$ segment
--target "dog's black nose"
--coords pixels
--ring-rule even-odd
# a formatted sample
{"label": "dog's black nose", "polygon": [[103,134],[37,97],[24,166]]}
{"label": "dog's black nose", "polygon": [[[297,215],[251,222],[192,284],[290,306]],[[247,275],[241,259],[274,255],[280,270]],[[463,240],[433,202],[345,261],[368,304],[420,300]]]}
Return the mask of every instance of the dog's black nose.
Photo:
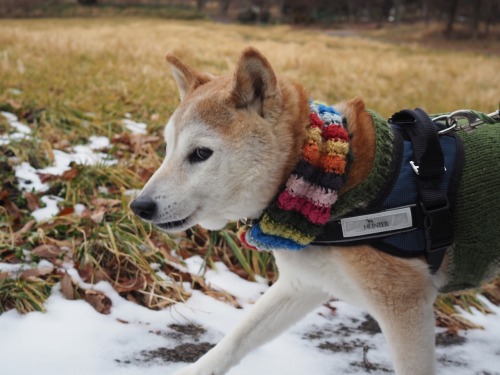
{"label": "dog's black nose", "polygon": [[157,207],[155,202],[149,198],[137,198],[131,202],[130,207],[135,214],[141,218],[145,220],[150,220],[154,215],[156,211],[156,207]]}

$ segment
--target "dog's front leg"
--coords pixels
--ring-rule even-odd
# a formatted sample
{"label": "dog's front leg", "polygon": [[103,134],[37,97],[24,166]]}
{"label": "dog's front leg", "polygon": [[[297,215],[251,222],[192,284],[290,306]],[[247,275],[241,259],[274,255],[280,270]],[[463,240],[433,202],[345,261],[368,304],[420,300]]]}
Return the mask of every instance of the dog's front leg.
{"label": "dog's front leg", "polygon": [[259,300],[243,321],[211,350],[195,363],[179,371],[174,375],[222,375],[239,362],[247,353],[275,337],[327,299],[327,295],[320,290],[305,286],[297,281],[293,282],[285,278],[281,277]]}
{"label": "dog's front leg", "polygon": [[[415,296],[415,301],[408,302],[395,300],[389,303],[385,310],[378,313],[377,319],[386,338],[393,358],[393,362],[396,374],[401,375],[431,375],[435,374],[435,322],[432,299],[424,301]],[[396,308],[391,310],[388,306],[408,305],[406,309]]]}

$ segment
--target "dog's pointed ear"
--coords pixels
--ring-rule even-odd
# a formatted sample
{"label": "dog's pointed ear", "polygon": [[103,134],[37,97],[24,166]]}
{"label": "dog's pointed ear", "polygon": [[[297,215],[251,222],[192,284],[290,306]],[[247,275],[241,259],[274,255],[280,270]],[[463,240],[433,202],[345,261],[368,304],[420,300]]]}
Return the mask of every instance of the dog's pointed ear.
{"label": "dog's pointed ear", "polygon": [[281,93],[275,73],[267,59],[256,49],[250,47],[244,50],[237,64],[233,79],[231,91],[231,99],[237,108],[246,108],[256,111],[264,118],[271,119],[277,116],[281,107]]}
{"label": "dog's pointed ear", "polygon": [[181,100],[189,93],[193,91],[200,86],[210,81],[213,77],[212,75],[205,73],[199,72],[194,69],[189,67],[183,63],[179,58],[172,54],[167,54],[166,59],[169,64],[171,69],[178,88]]}

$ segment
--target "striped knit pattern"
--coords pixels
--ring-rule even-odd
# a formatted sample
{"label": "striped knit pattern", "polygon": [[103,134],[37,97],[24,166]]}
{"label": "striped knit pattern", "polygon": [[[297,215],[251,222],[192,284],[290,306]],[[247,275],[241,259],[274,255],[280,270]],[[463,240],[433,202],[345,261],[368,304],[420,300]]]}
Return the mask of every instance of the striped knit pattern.
{"label": "striped knit pattern", "polygon": [[344,184],[344,178],[349,147],[349,135],[345,128],[345,118],[334,108],[318,102],[310,101],[310,123],[307,129],[307,139],[302,149],[300,159],[284,187],[274,199],[258,221],[251,228],[243,228],[239,236],[244,245],[250,248],[262,251],[280,250],[299,250],[310,244],[321,231],[323,227],[329,220],[332,205],[337,201],[339,191]]}

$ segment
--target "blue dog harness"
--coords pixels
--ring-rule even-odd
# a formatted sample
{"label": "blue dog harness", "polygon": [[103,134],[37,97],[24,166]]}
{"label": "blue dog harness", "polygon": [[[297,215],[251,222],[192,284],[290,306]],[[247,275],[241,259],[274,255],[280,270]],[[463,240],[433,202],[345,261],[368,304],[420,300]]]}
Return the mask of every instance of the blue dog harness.
{"label": "blue dog harness", "polygon": [[393,134],[393,152],[391,166],[384,191],[380,192],[378,198],[368,204],[366,208],[353,211],[327,224],[323,233],[317,237],[312,244],[318,246],[370,244],[377,249],[399,257],[414,257],[425,256],[432,272],[436,272],[440,267],[446,250],[453,242],[453,233],[452,213],[457,188],[464,162],[464,152],[461,140],[450,131],[442,135],[438,133],[442,128],[435,124],[422,109],[399,111],[389,121]]}

